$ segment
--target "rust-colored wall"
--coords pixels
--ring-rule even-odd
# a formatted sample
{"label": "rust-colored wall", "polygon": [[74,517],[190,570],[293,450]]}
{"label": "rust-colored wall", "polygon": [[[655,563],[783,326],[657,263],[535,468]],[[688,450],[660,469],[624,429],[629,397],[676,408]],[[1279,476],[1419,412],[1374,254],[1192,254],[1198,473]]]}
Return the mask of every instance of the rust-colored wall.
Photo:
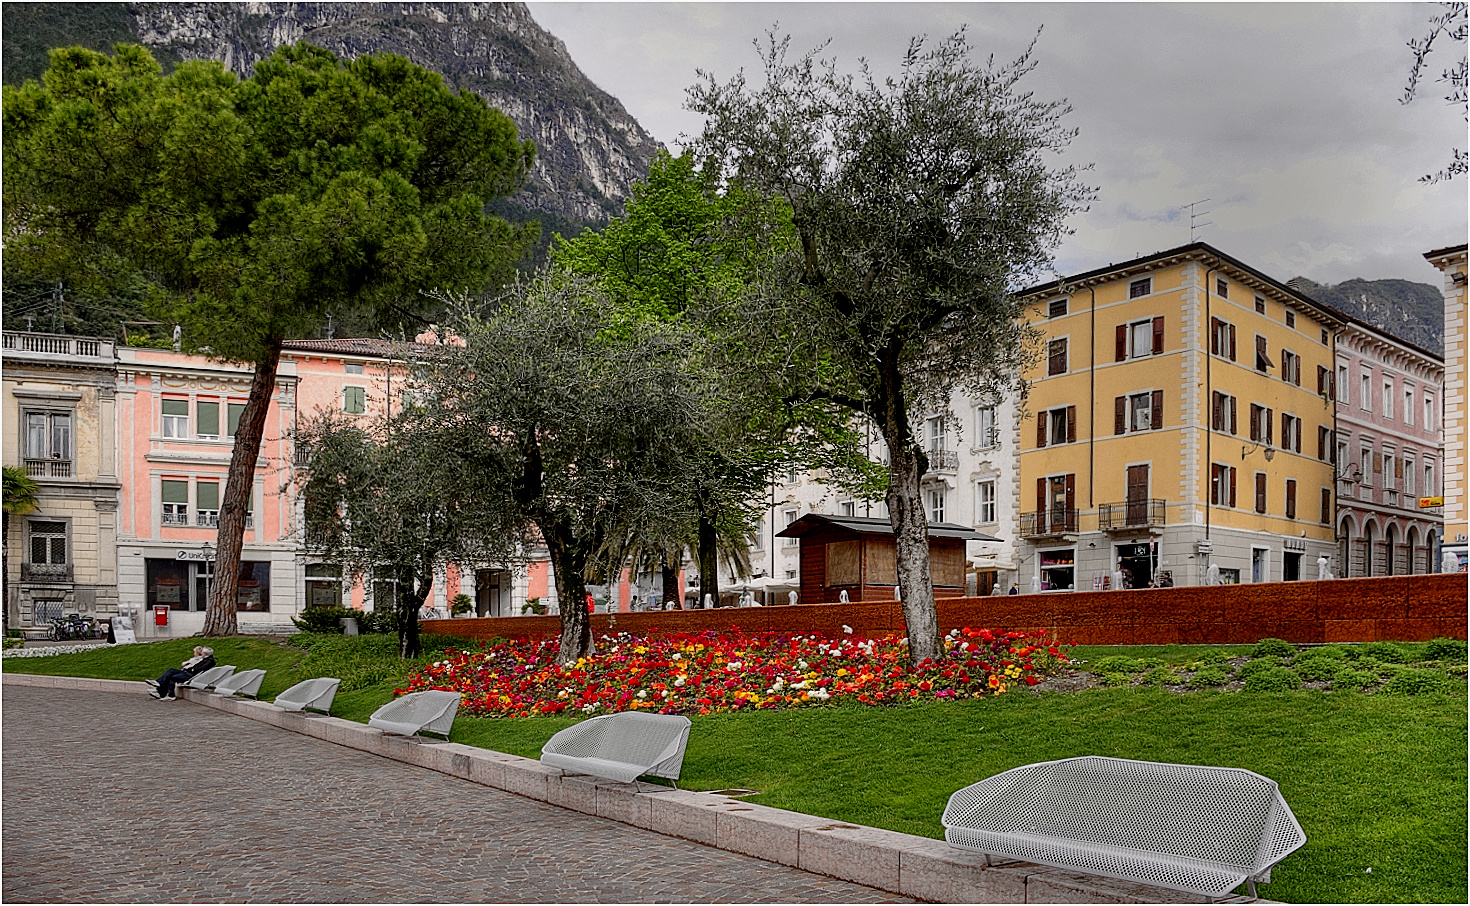
{"label": "rust-colored wall", "polygon": [[[1208,587],[938,599],[939,620],[944,631],[963,626],[1004,630],[1045,630],[1061,641],[1082,644],[1251,643],[1270,636],[1298,643],[1403,641],[1467,637],[1467,580],[1462,574],[1413,576]],[[887,600],[853,603],[592,615],[593,633],[725,630],[735,627],[747,632],[769,631],[839,637],[848,625],[859,638],[903,632],[901,605]],[[425,624],[425,630],[486,638],[545,638],[560,633],[557,616],[441,620]]]}

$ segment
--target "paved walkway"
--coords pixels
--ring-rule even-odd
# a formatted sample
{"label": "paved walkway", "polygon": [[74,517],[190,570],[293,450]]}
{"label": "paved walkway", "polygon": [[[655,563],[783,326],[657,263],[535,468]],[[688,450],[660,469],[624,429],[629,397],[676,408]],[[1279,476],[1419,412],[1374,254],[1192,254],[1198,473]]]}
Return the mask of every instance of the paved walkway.
{"label": "paved walkway", "polygon": [[160,703],[145,696],[6,685],[3,695],[3,866],[0,870],[0,898],[5,902],[449,902],[799,902],[826,903],[913,902],[883,892],[576,813],[188,703]]}

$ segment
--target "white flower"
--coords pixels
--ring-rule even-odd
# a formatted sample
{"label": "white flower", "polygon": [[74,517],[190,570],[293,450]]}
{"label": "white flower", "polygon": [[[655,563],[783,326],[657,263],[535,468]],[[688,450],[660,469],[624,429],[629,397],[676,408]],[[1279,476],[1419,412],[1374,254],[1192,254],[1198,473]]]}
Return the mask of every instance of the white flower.
{"label": "white flower", "polygon": [[637,694],[638,699],[647,699],[647,690],[641,690]]}

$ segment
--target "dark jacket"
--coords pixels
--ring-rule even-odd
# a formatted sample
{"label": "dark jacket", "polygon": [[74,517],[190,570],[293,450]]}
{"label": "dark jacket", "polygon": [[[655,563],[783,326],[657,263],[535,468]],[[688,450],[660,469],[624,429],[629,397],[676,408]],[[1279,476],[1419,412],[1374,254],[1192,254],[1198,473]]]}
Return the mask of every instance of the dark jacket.
{"label": "dark jacket", "polygon": [[199,663],[190,668],[184,668],[189,674],[192,677],[197,675],[216,666],[216,662],[212,655],[206,655]]}

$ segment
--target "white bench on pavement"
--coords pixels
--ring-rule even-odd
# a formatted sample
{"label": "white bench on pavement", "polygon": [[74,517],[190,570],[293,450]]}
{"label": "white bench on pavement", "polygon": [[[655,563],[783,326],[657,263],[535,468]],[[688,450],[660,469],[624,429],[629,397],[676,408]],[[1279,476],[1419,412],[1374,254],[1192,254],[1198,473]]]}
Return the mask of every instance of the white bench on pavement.
{"label": "white bench on pavement", "polygon": [[1247,770],[1086,756],[1017,767],[960,790],[951,796],[942,819],[950,845],[996,856],[1153,885],[1210,897],[1225,897],[1243,883],[1254,898],[1256,882],[1269,882],[1271,868],[1306,842],[1306,836],[1272,780]]}
{"label": "white bench on pavement", "polygon": [[640,712],[620,712],[588,719],[558,732],[543,747],[540,762],[569,773],[590,775],[626,783],[636,781],[639,776],[661,777],[676,782],[680,775],[691,722],[686,717]]}
{"label": "white bench on pavement", "polygon": [[208,691],[221,680],[231,675],[236,669],[234,665],[222,665],[211,668],[193,676],[190,680],[177,684],[176,688],[187,688]]}
{"label": "white bench on pavement", "polygon": [[256,698],[266,671],[262,669],[251,669],[234,673],[218,681],[214,686],[212,691],[218,694],[230,696],[238,695],[252,698]]}
{"label": "white bench on pavement", "polygon": [[369,718],[368,725],[395,734],[412,737],[422,732],[436,734],[448,739],[454,718],[461,700],[460,693],[444,690],[424,690],[399,697],[377,709]]}
{"label": "white bench on pavement", "polygon": [[280,693],[273,702],[276,706],[289,711],[315,710],[330,715],[331,705],[342,680],[335,678],[313,678],[296,684]]}

